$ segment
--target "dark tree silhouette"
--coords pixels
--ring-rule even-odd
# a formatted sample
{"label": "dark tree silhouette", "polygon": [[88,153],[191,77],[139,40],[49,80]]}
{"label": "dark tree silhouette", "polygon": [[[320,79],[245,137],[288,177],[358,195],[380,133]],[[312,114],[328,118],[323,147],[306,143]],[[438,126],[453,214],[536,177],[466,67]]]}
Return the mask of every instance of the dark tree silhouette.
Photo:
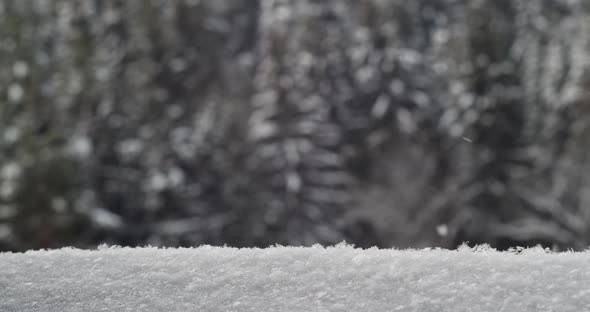
{"label": "dark tree silhouette", "polygon": [[590,6],[583,0],[478,1],[458,0],[379,1],[301,0],[252,1],[66,0],[47,1],[23,0],[0,3],[0,250],[20,250],[71,245],[88,248],[100,244],[189,246],[206,243],[246,246],[330,244],[345,240],[360,246],[411,247],[488,243],[499,248],[538,244],[559,249],[582,249],[588,246],[590,222],[587,141],[590,32]]}

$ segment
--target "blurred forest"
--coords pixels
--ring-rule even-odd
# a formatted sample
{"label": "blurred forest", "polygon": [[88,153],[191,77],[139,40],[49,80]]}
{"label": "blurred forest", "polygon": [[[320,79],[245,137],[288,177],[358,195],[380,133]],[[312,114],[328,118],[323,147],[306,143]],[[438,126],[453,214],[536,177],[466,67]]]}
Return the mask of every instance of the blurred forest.
{"label": "blurred forest", "polygon": [[361,247],[456,247],[463,242],[486,243],[501,249],[539,244],[559,250],[586,248],[590,242],[590,77],[590,2],[582,0],[413,0],[223,0],[16,0],[0,2],[0,252],[67,246],[91,248],[103,243],[124,245],[189,246],[204,244],[246,246],[333,244],[344,240]]}

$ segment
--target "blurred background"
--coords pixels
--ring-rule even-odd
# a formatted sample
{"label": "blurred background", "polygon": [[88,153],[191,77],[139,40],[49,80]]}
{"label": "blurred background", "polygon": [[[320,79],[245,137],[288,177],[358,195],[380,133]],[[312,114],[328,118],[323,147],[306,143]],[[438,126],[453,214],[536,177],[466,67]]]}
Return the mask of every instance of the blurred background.
{"label": "blurred background", "polygon": [[499,249],[540,244],[556,250],[585,249],[590,242],[590,2],[582,0],[439,0],[360,0],[10,0],[0,2],[0,252],[68,246],[92,248],[102,243],[130,246],[195,246],[203,244],[245,246],[334,244],[345,240],[360,247],[456,247],[465,242],[490,244]]}

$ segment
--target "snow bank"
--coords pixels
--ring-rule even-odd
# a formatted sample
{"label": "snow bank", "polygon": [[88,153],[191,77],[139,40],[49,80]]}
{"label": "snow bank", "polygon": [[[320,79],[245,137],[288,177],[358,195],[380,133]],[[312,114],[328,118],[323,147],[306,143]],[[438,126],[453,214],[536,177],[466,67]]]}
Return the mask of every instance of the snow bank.
{"label": "snow bank", "polygon": [[540,249],[525,250],[517,254],[478,249],[406,251],[369,249],[362,250],[343,245],[330,248],[314,247],[308,248],[280,247],[264,249],[239,249],[208,246],[190,249],[126,248],[102,248],[92,251],[69,249],[0,254],[0,311],[398,311],[578,311],[590,309],[590,253],[548,253]]}

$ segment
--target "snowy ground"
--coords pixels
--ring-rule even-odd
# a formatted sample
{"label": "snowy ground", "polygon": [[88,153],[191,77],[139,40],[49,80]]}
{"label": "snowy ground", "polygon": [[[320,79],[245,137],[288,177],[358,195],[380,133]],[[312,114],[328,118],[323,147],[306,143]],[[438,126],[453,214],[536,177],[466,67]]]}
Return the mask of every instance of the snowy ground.
{"label": "snowy ground", "polygon": [[65,249],[50,251],[33,251],[22,254],[0,253],[0,311],[397,311],[580,311],[590,309],[590,253],[547,253],[541,249],[524,250],[518,254],[464,248],[458,251],[435,250],[409,251],[369,249],[362,250],[342,245],[330,248],[313,247],[309,248],[281,247],[265,249],[241,249],[210,247],[187,249],[125,248],[102,248],[92,251]]}

